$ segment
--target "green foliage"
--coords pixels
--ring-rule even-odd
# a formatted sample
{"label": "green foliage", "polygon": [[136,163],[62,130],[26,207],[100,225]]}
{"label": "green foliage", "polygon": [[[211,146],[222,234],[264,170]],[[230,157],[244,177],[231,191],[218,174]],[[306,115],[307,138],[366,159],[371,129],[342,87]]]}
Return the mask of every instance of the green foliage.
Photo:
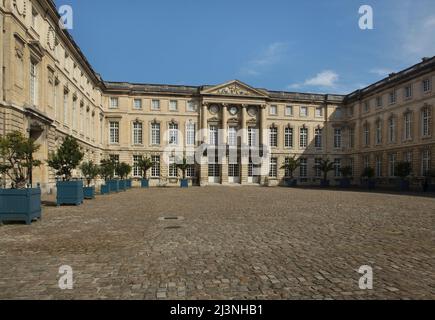
{"label": "green foliage", "polygon": [[370,167],[366,167],[363,172],[361,176],[364,178],[371,179],[375,176],[375,171],[374,169]]}
{"label": "green foliage", "polygon": [[141,171],[144,179],[147,179],[147,171],[152,168],[153,164],[152,160],[150,158],[146,157],[140,159],[137,164]]}
{"label": "green foliage", "polygon": [[182,162],[176,164],[177,169],[181,170],[182,172],[182,179],[186,179],[186,172],[189,167],[190,167],[190,163],[189,165],[188,162],[186,158],[183,158]]}
{"label": "green foliage", "polygon": [[397,176],[398,176],[403,180],[407,178],[411,174],[412,170],[412,165],[408,162],[403,161],[397,163],[395,168]]}
{"label": "green foliage", "polygon": [[56,175],[62,178],[67,181],[71,180],[72,174],[72,170],[76,169],[82,160],[84,155],[81,151],[79,145],[77,141],[74,137],[68,136],[64,140],[62,144],[56,152],[50,153],[49,158],[47,162],[50,167],[56,170]]}
{"label": "green foliage", "polygon": [[347,178],[351,176],[353,171],[351,166],[345,166],[340,169],[341,175],[345,178]]}
{"label": "green foliage", "polygon": [[0,164],[0,173],[7,175],[12,181],[12,188],[22,189],[26,187],[32,172],[33,167],[41,166],[41,162],[33,159],[33,153],[39,150],[40,146],[36,144],[34,140],[26,137],[21,133],[17,131],[6,134],[6,136],[0,138],[0,157],[5,161]]}
{"label": "green foliage", "polygon": [[289,158],[288,159],[281,168],[289,172],[290,174],[290,178],[293,179],[294,173],[300,166],[300,160],[295,158],[297,157],[295,156]]}
{"label": "green foliage", "polygon": [[88,161],[90,162],[84,162],[80,165],[80,169],[85,177],[87,181],[87,186],[89,187],[92,181],[93,180],[99,175],[100,171],[100,169],[98,165],[93,163],[93,161]]}
{"label": "green foliage", "polygon": [[330,159],[324,159],[326,160],[321,159],[319,163],[313,168],[318,169],[322,172],[323,172],[324,179],[326,182],[328,174],[328,173],[335,170],[335,168],[334,163],[329,160]]}
{"label": "green foliage", "polygon": [[105,181],[113,179],[115,170],[117,166],[115,161],[111,159],[102,159],[100,165],[100,174],[103,178]]}
{"label": "green foliage", "polygon": [[115,170],[116,174],[122,179],[124,179],[128,177],[132,170],[132,167],[128,164],[124,162],[123,162],[116,165]]}

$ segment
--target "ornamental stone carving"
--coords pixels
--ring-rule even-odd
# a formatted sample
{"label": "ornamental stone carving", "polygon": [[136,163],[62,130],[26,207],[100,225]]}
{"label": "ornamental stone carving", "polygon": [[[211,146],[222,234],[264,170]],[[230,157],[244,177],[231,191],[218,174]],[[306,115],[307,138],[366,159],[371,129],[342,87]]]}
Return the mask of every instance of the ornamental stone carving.
{"label": "ornamental stone carving", "polygon": [[14,6],[18,14],[24,17],[25,15],[26,17],[26,9],[27,5],[26,0],[14,0],[13,2],[13,6]]}

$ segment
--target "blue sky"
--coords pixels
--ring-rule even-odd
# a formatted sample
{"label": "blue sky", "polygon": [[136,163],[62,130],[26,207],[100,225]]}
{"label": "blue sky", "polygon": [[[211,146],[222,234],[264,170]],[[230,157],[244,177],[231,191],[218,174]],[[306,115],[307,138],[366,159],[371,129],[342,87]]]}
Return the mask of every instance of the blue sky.
{"label": "blue sky", "polygon": [[[435,0],[379,0],[375,1],[335,0],[322,1],[252,0],[161,0],[157,1],[137,0],[99,0],[56,0],[57,5],[70,4],[74,11],[74,28],[71,33],[94,68],[105,80],[150,83],[184,84],[189,85],[218,84],[234,79],[238,79],[252,86],[274,90],[337,93],[347,93],[379,80],[393,71],[398,71],[419,62],[423,56],[435,56]],[[374,30],[360,30],[358,26],[359,16],[358,9],[363,4],[371,5],[374,11]]]}

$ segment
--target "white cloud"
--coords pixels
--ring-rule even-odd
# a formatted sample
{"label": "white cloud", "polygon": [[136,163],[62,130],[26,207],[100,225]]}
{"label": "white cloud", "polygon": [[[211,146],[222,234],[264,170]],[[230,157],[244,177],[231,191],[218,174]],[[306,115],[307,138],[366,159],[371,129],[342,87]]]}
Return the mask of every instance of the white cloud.
{"label": "white cloud", "polygon": [[281,61],[284,55],[287,48],[287,44],[282,42],[274,42],[254,58],[246,63],[246,65],[241,68],[239,72],[240,74],[250,76],[258,76],[272,66],[275,65]]}
{"label": "white cloud", "polygon": [[290,85],[289,88],[294,89],[298,89],[304,87],[314,87],[331,88],[335,88],[339,79],[339,75],[335,72],[331,70],[326,70],[319,73],[315,76],[312,78],[308,79],[304,82],[302,83],[298,83]]}

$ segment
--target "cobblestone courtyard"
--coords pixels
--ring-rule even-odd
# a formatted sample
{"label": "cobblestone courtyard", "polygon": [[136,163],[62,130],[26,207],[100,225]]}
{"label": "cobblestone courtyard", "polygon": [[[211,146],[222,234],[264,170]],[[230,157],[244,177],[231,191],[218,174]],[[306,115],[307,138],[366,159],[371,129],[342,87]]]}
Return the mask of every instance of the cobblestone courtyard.
{"label": "cobblestone courtyard", "polygon": [[[108,196],[102,196],[79,207],[55,207],[49,204],[44,207],[43,220],[32,225],[8,224],[0,227],[0,299],[7,299],[213,299],[358,299],[435,298],[434,244],[435,206],[434,198],[399,195],[319,190],[248,187],[207,187],[209,188],[131,190],[127,192]],[[358,288],[359,267],[363,265],[371,265],[374,271],[374,290],[364,292]],[[58,286],[59,268],[63,265],[70,265],[74,272],[74,290],[61,291]],[[179,220],[163,220],[162,217],[183,217]]]}

